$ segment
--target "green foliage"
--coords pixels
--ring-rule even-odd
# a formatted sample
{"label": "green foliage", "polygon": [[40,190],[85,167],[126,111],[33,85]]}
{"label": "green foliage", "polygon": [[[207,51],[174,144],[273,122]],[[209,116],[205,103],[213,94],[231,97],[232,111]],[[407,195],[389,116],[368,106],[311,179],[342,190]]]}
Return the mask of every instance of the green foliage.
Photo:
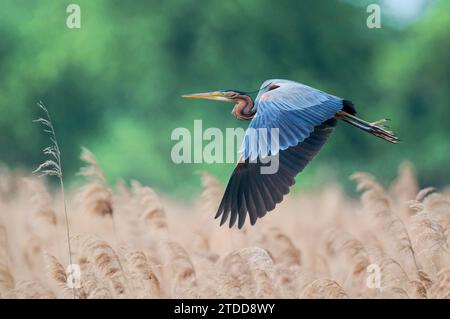
{"label": "green foliage", "polygon": [[168,191],[189,196],[199,183],[195,170],[205,169],[226,179],[233,168],[232,164],[210,165],[174,165],[170,159],[171,131],[177,127],[192,127],[194,119],[204,119],[203,126],[223,128],[246,125],[229,116],[231,105],[200,101],[192,102],[180,99],[182,93],[230,88],[254,90],[267,78],[289,78],[352,100],[362,117],[373,120],[383,117],[392,118],[392,126],[403,140],[402,144],[393,146],[341,125],[324,149],[299,179],[301,186],[313,185],[332,172],[343,182],[352,171],[368,170],[386,179],[392,178],[401,160],[408,159],[418,166],[424,183],[443,185],[449,175],[450,145],[447,140],[450,130],[447,114],[450,84],[448,54],[450,48],[448,3],[439,0],[421,20],[400,30],[384,25],[382,29],[370,30],[366,27],[367,14],[364,7],[341,1],[290,1],[248,0],[218,1],[135,1],[79,0],[82,18],[81,30],[71,30],[66,27],[66,2],[43,0],[38,2],[3,0],[0,15],[0,130],[0,160],[14,166],[33,167],[42,160],[39,150],[45,143],[37,128],[29,123],[37,116],[36,102],[42,100],[51,110],[54,123],[58,130],[66,176],[70,178],[80,165],[78,158],[81,144],[89,147],[96,155],[111,180],[134,178]]}

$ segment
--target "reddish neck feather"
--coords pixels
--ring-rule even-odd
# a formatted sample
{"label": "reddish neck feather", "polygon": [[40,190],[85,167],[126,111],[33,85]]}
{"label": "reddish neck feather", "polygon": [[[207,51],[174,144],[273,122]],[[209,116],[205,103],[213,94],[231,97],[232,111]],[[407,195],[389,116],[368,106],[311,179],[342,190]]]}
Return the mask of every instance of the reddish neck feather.
{"label": "reddish neck feather", "polygon": [[237,118],[241,120],[249,120],[253,118],[256,113],[256,110],[252,109],[253,107],[253,100],[248,96],[244,95],[237,97],[237,104],[234,106],[232,114]]}

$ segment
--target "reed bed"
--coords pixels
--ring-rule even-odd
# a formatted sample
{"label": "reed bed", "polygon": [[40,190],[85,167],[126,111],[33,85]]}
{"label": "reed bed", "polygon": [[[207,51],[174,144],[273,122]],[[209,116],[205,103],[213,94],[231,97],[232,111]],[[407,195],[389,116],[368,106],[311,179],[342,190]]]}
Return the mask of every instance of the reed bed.
{"label": "reed bed", "polygon": [[[65,194],[70,225],[71,260],[79,269],[79,276],[72,281],[75,274],[66,271],[69,263],[64,210],[60,193],[49,190],[45,180],[0,168],[0,297],[5,298],[75,298],[103,298],[450,298],[450,191],[418,188],[413,167],[409,164],[401,165],[397,179],[388,187],[384,187],[369,173],[355,173],[352,178],[361,194],[361,199],[353,199],[346,196],[337,184],[329,184],[317,191],[294,193],[254,226],[245,225],[241,230],[220,227],[213,217],[224,186],[208,173],[202,172],[199,178],[205,190],[193,203],[179,202],[157,193],[152,187],[133,181],[109,185],[94,155],[84,148],[81,157],[86,166],[79,171],[86,181],[81,187]],[[75,284],[74,291],[68,282]]]}

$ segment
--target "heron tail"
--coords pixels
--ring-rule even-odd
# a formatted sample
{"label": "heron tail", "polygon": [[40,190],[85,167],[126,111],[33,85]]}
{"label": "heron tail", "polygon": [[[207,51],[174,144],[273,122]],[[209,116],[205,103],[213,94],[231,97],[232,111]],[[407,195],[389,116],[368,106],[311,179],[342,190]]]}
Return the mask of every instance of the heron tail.
{"label": "heron tail", "polygon": [[395,134],[393,131],[387,130],[387,127],[382,124],[390,120],[388,119],[382,119],[371,123],[363,120],[349,113],[344,111],[337,112],[337,118],[342,120],[354,126],[375,136],[387,141],[395,144],[399,142],[399,138]]}

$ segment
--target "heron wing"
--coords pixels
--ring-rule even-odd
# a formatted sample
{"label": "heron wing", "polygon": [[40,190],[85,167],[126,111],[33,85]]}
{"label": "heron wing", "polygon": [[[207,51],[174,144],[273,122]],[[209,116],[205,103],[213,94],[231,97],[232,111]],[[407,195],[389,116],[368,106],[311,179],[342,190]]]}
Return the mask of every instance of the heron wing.
{"label": "heron wing", "polygon": [[[261,88],[261,93],[256,97],[255,106],[257,110],[256,116],[252,120],[247,130],[240,150],[243,154],[243,158],[254,160],[259,156],[264,157],[277,154],[279,150],[285,150],[290,147],[296,146],[300,142],[304,141],[313,131],[315,127],[327,120],[334,117],[336,113],[342,109],[342,99],[302,84],[287,80],[269,80],[264,82]],[[278,138],[274,138],[274,134],[278,134]]]}
{"label": "heron wing", "polygon": [[279,164],[278,171],[273,174],[261,174],[261,167],[268,164],[263,164],[260,160],[254,161],[246,160],[239,163],[233,172],[227,185],[224,195],[220,204],[215,218],[221,217],[220,225],[224,224],[229,217],[229,225],[230,229],[238,219],[238,228],[242,227],[248,214],[251,224],[254,225],[257,219],[265,216],[267,212],[273,210],[277,204],[281,202],[284,195],[288,194],[290,188],[295,182],[295,177],[309,163],[322,147],[331,133],[336,123],[336,119],[330,119],[315,127],[310,135],[301,142],[296,145],[280,151],[278,155],[271,156],[279,156]]}

